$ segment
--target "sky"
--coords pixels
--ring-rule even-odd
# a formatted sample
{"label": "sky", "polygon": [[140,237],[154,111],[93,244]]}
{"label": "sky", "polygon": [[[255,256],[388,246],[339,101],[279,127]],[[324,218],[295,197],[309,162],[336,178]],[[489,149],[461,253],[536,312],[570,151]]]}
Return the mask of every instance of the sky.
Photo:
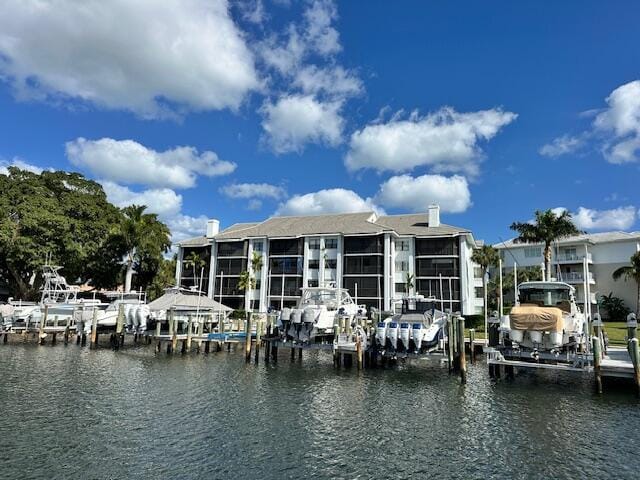
{"label": "sky", "polygon": [[532,219],[534,210],[567,209],[580,229],[591,231],[639,229],[640,99],[640,3],[632,1],[600,2],[426,1],[234,0],[111,0],[4,0],[0,6],[0,175],[12,165],[38,172],[45,169],[78,171],[102,184],[110,201],[118,205],[144,204],[171,227],[174,241],[203,234],[207,218],[219,219],[223,228],[237,222],[258,221],[273,215],[298,215],[371,210],[388,214],[425,212],[429,204],[439,203],[442,222],[471,229],[475,237],[493,243],[512,237],[510,223]]}

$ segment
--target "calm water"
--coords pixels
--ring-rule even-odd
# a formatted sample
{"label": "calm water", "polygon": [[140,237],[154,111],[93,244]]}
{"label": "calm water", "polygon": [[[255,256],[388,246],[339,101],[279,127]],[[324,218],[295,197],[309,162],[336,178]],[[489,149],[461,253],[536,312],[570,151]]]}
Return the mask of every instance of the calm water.
{"label": "calm water", "polygon": [[443,368],[416,364],[370,371],[334,370],[328,353],[311,353],[299,364],[282,352],[278,365],[245,365],[241,352],[169,357],[165,354],[155,357],[150,347],[114,352],[106,349],[94,351],[74,346],[0,345],[0,477],[5,478],[400,478],[637,478],[640,474],[640,404],[629,391],[610,391],[600,398],[593,395],[590,380],[552,374],[520,375],[513,381],[490,382],[483,362],[470,367],[469,383],[465,388]]}

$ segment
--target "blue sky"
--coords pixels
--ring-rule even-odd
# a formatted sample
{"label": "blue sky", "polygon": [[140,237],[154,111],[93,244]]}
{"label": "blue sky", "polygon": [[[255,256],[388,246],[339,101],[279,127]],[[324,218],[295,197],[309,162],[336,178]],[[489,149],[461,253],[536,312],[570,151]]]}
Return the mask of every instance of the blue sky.
{"label": "blue sky", "polygon": [[145,203],[171,226],[175,240],[202,233],[206,217],[221,219],[222,225],[262,219],[274,214],[298,214],[371,209],[393,213],[424,211],[430,202],[440,202],[443,222],[471,228],[477,237],[491,242],[510,237],[509,223],[531,219],[534,209],[567,208],[584,230],[638,229],[638,188],[640,152],[640,5],[636,2],[434,2],[278,1],[168,0],[160,7],[152,0],[100,2],[58,2],[55,8],[48,1],[6,0],[0,8],[0,169],[13,164],[37,170],[49,168],[79,171],[103,183],[110,199],[117,204]]}

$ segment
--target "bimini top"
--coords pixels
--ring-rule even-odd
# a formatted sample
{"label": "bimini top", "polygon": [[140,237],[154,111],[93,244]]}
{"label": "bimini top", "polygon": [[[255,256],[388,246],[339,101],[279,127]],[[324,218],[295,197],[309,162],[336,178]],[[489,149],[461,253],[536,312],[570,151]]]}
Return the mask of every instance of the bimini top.
{"label": "bimini top", "polygon": [[529,282],[524,282],[519,285],[517,289],[547,289],[545,290],[559,289],[563,290],[568,289],[575,293],[575,288],[572,286],[564,282],[554,281],[533,281]]}

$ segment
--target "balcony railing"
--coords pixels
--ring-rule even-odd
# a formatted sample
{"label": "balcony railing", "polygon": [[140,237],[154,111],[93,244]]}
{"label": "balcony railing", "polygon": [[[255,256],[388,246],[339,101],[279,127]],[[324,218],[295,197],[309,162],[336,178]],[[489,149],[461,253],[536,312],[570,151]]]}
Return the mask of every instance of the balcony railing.
{"label": "balcony railing", "polygon": [[[581,272],[569,272],[567,273],[562,273],[560,278],[564,281],[568,283],[575,283],[584,281],[584,274]],[[593,273],[589,272],[588,277],[589,282],[595,281]]]}
{"label": "balcony railing", "polygon": [[592,253],[583,254],[563,253],[559,253],[555,258],[555,262],[572,262],[581,263],[586,256],[588,261],[592,261]]}

